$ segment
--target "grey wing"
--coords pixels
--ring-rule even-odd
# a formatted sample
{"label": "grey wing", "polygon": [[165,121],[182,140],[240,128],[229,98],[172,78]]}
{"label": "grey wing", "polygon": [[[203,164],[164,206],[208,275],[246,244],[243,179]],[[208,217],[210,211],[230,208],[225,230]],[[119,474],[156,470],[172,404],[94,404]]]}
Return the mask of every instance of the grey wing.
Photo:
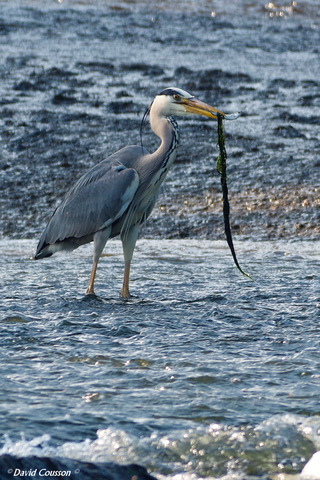
{"label": "grey wing", "polygon": [[79,238],[87,236],[107,227],[122,216],[132,200],[139,185],[139,176],[133,168],[127,168],[113,156],[94,167],[83,176],[66,195],[60,205],[54,213],[40,239],[37,249],[35,258],[40,258],[47,255],[40,255],[46,246],[61,242],[70,238]]}

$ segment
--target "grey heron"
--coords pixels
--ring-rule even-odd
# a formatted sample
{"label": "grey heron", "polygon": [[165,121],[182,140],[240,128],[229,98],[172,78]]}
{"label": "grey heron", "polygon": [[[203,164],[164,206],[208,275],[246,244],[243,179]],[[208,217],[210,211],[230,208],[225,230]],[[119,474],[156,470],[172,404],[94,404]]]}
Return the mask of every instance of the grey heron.
{"label": "grey heron", "polygon": [[160,186],[164,180],[176,157],[179,140],[179,129],[174,116],[199,115],[214,118],[219,114],[228,119],[236,118],[236,115],[226,115],[215,108],[197,99],[187,92],[178,88],[173,87],[165,89],[155,97],[148,110],[152,130],[160,139],[160,146],[152,154],[141,146],[128,146],[121,149],[96,165],[84,174],[68,191],[53,214],[40,239],[36,251],[35,260],[50,256],[59,250],[73,250],[84,244],[93,241],[93,264],[86,294],[94,294],[94,284],[98,262],[108,239],[120,235],[124,257],[124,273],[121,294],[122,298],[129,298],[129,279],[131,262],[140,227],[143,222],[150,214],[155,204]]}

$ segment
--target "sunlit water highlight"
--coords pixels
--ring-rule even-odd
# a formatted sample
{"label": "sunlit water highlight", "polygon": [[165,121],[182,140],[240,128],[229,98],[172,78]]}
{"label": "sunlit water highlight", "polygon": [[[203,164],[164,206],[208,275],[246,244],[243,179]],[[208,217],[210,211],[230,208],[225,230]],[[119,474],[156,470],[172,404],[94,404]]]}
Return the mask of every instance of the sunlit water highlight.
{"label": "sunlit water highlight", "polygon": [[239,259],[254,278],[254,283],[238,274],[225,243],[193,240],[169,241],[139,240],[134,262],[132,277],[132,292],[137,296],[127,303],[119,298],[122,270],[121,244],[117,241],[111,242],[101,262],[97,282],[97,298],[82,296],[88,277],[91,260],[91,246],[84,247],[69,255],[57,255],[43,261],[30,260],[36,242],[4,240],[0,242],[1,282],[1,349],[4,360],[1,366],[1,430],[4,435],[2,453],[46,455],[75,458],[93,462],[110,461],[141,464],[159,478],[191,479],[253,476],[258,478],[283,472],[297,474],[320,446],[319,381],[319,311],[320,307],[319,286],[320,242],[235,242]]}

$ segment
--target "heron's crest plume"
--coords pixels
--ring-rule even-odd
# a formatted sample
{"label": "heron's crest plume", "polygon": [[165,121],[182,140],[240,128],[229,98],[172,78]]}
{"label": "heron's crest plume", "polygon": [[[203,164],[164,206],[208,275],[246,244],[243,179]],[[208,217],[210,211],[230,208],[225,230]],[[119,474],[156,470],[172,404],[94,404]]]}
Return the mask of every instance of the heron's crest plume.
{"label": "heron's crest plume", "polygon": [[146,111],[145,111],[141,121],[140,128],[140,138],[141,146],[143,149],[143,143],[142,134],[143,126],[147,118],[150,113],[150,112],[153,102],[151,102],[151,104],[147,107]]}

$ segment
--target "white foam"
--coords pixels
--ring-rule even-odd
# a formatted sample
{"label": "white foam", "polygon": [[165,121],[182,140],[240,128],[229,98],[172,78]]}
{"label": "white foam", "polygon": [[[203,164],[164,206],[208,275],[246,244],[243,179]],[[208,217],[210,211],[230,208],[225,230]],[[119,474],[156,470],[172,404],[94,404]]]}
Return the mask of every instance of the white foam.
{"label": "white foam", "polygon": [[[67,442],[57,447],[53,446],[51,436],[46,434],[27,440],[22,433],[20,440],[13,442],[8,434],[3,436],[4,443],[0,451],[0,455],[9,454],[17,457],[34,456],[41,457],[45,456],[53,458],[57,457],[95,463],[110,462],[121,464],[137,463],[143,465],[150,471],[157,468],[155,464],[150,463],[150,456],[154,447],[158,450],[164,442],[164,437],[153,435],[146,439],[140,439],[122,430],[111,428],[97,430],[97,438],[93,440],[87,439],[81,442]],[[320,451],[317,451],[307,463],[300,474],[291,474],[280,473],[272,476],[273,480],[320,480]],[[204,480],[195,473],[182,472],[164,476],[154,470],[152,473],[160,480]],[[206,477],[206,480],[240,480],[243,476],[243,472],[231,472],[226,475],[218,478]],[[176,443],[176,439],[169,442],[168,448]],[[287,422],[292,422],[294,416],[288,416]],[[212,433],[210,428],[207,432]],[[183,463],[180,468],[183,470]]]}
{"label": "white foam", "polygon": [[55,447],[49,447],[49,443],[51,439],[50,435],[46,434],[35,438],[31,440],[27,440],[24,434],[21,434],[21,439],[15,442],[12,441],[9,435],[5,434],[3,438],[4,438],[4,442],[3,446],[0,450],[0,455],[9,454],[17,457],[34,456],[42,456],[46,455],[51,456],[55,456]]}

